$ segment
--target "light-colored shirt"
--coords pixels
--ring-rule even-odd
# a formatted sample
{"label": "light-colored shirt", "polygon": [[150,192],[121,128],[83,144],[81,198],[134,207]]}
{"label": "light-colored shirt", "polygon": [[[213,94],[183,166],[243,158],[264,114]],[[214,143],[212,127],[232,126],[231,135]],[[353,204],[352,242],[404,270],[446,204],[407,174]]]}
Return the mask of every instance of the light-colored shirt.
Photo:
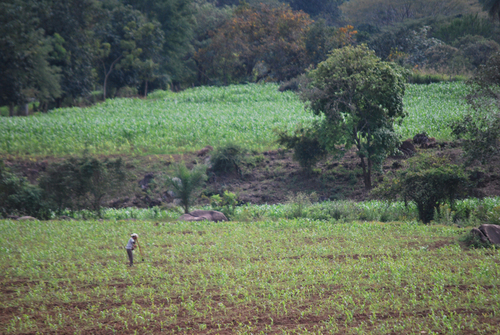
{"label": "light-colored shirt", "polygon": [[130,238],[126,246],[126,249],[130,249],[131,251],[133,249],[136,242],[133,238]]}

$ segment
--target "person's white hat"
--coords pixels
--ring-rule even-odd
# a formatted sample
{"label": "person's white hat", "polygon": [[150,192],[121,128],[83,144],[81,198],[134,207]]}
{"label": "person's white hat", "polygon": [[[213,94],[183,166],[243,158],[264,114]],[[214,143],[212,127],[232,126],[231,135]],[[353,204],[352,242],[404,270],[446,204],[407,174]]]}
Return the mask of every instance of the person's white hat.
{"label": "person's white hat", "polygon": [[133,236],[138,237],[138,234],[134,233],[130,235],[132,236],[130,237],[135,237]]}

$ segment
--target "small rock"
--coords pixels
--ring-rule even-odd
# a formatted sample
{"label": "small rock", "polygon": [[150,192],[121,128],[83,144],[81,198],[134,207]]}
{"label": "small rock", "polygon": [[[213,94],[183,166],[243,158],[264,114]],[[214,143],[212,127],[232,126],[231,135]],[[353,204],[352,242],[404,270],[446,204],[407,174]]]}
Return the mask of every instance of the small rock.
{"label": "small rock", "polygon": [[227,217],[222,213],[217,211],[196,210],[190,213],[184,214],[177,220],[182,221],[204,221],[204,220],[217,222],[222,221],[228,221]]}

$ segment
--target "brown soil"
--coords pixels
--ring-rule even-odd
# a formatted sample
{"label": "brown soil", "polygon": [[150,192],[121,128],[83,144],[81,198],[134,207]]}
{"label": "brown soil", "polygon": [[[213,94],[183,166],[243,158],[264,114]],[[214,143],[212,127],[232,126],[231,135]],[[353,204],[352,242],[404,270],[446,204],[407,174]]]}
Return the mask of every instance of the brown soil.
{"label": "brown soil", "polygon": [[[362,201],[370,198],[370,194],[364,188],[361,165],[355,150],[348,150],[342,159],[328,158],[321,162],[310,172],[303,171],[297,162],[293,160],[291,151],[276,150],[260,153],[255,153],[247,155],[247,163],[240,165],[240,173],[232,173],[217,175],[209,172],[209,178],[198,203],[208,203],[210,195],[221,194],[226,190],[237,194],[240,203],[267,204],[284,203],[289,196],[298,192],[308,193],[315,192],[320,200],[348,199]],[[172,171],[172,163],[182,161],[186,162],[188,167],[207,160],[210,154],[202,156],[193,153],[182,155],[118,156],[108,156],[107,158],[122,157],[130,174],[128,186],[122,196],[109,202],[110,207],[135,207],[166,206],[174,200],[166,194],[167,189],[163,187],[165,179]],[[50,163],[62,161],[62,158],[45,157],[41,158],[22,159],[8,158],[3,160],[6,166],[28,178],[31,183],[36,183],[37,179]],[[474,195],[478,197],[500,196],[500,158],[480,167],[483,172],[480,183]],[[456,143],[445,143],[445,146],[431,149],[417,148],[417,152],[431,152],[448,157],[456,164],[462,163],[462,151]],[[383,173],[375,172],[372,177],[374,187],[382,180],[384,174],[404,168],[406,157],[388,157],[383,165]],[[153,174],[158,186],[145,191],[139,187],[139,182],[148,174]]]}

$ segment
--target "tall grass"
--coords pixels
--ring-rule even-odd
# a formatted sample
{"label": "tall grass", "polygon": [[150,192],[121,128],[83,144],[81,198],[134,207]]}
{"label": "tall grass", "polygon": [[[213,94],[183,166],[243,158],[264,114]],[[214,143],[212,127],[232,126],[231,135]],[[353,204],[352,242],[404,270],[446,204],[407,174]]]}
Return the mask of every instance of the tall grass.
{"label": "tall grass", "polygon": [[[329,221],[338,223],[360,221],[375,222],[389,222],[393,221],[406,222],[413,222],[418,221],[418,212],[416,206],[412,203],[405,204],[401,201],[392,202],[376,200],[357,202],[349,200],[338,200],[334,201],[319,202],[303,206],[300,217],[315,220]],[[497,213],[500,209],[500,196],[481,199],[473,198],[456,201],[453,211],[444,205],[441,214],[435,218],[434,223],[451,224],[458,224],[465,226],[478,225],[482,223],[486,223],[489,213]],[[259,205],[247,204],[235,207],[234,221],[252,221],[277,220],[297,217],[296,204],[291,203],[283,204],[267,204]],[[157,207],[147,209],[133,208],[114,209],[110,208],[103,210],[102,217],[108,220],[121,220],[130,219],[164,221],[175,221],[183,212],[179,207],[167,210]],[[77,219],[96,219],[95,214],[89,211],[79,211],[63,213]],[[192,209],[212,210],[211,206],[200,206]],[[54,214],[51,218],[56,218]]]}

